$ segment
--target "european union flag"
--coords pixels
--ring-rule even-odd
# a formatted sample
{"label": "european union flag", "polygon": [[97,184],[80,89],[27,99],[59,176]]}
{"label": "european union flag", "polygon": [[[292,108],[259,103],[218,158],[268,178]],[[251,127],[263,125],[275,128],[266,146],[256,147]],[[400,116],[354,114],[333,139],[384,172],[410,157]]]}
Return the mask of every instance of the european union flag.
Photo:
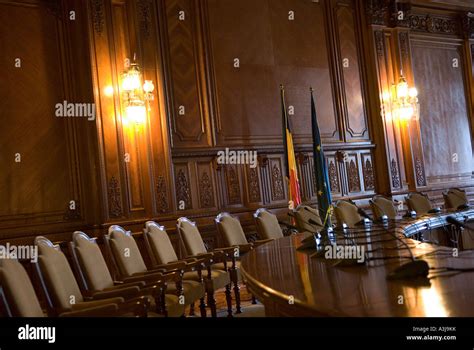
{"label": "european union flag", "polygon": [[327,228],[331,225],[330,214],[330,210],[332,202],[330,185],[327,166],[323,150],[319,128],[317,120],[315,104],[313,94],[313,90],[311,87],[311,116],[312,124],[313,146],[313,152],[317,192],[318,203],[320,216],[325,228]]}

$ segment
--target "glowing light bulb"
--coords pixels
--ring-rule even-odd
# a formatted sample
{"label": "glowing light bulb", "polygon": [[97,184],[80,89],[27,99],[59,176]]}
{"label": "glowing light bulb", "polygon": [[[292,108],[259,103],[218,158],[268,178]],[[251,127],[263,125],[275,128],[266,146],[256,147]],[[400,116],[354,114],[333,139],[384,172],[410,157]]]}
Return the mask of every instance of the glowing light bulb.
{"label": "glowing light bulb", "polygon": [[126,114],[128,121],[129,121],[136,124],[144,124],[146,120],[146,108],[144,104],[132,104],[126,107]]}
{"label": "glowing light bulb", "polygon": [[406,98],[408,95],[408,86],[407,82],[403,79],[403,82],[401,79],[400,83],[397,86],[397,94],[398,98]]}
{"label": "glowing light bulb", "polygon": [[408,93],[411,98],[416,98],[418,96],[418,92],[416,88],[415,87],[411,87],[413,88],[410,88]]}
{"label": "glowing light bulb", "polygon": [[153,92],[155,87],[154,86],[153,82],[150,80],[145,80],[145,82],[143,86],[143,90],[147,93],[149,93]]}

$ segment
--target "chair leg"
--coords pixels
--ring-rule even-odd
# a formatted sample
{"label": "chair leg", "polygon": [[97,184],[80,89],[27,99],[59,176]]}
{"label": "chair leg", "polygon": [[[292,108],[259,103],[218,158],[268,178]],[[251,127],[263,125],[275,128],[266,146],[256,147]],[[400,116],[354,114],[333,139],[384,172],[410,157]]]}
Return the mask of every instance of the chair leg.
{"label": "chair leg", "polygon": [[216,301],[214,297],[214,290],[209,290],[207,293],[207,298],[208,304],[211,310],[211,316],[215,318],[217,317],[217,314]]}
{"label": "chair leg", "polygon": [[257,301],[254,295],[252,293],[251,301],[252,299],[252,304],[255,304],[253,305],[257,304]]}
{"label": "chair leg", "polygon": [[236,313],[239,314],[242,312],[241,309],[240,291],[240,287],[239,285],[237,272],[236,270],[232,270],[231,277],[231,279],[234,285],[234,293],[236,301]]}
{"label": "chair leg", "polygon": [[200,297],[200,302],[199,306],[201,315],[201,317],[207,317],[206,308],[205,299],[203,296],[201,299]]}
{"label": "chair leg", "polygon": [[191,303],[189,313],[190,316],[194,316],[195,314],[195,303],[193,303],[195,302]]}
{"label": "chair leg", "polygon": [[231,288],[231,284],[227,284],[225,288],[225,294],[226,298],[227,306],[228,317],[233,317],[232,312],[232,305]]}

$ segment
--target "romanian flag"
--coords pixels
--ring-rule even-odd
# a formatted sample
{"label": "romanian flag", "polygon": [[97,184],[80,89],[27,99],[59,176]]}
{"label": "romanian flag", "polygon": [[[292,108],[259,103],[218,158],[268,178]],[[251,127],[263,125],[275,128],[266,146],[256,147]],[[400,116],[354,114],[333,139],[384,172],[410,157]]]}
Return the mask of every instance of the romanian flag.
{"label": "romanian flag", "polygon": [[300,188],[299,184],[297,166],[294,151],[293,141],[291,129],[290,124],[287,113],[285,102],[284,89],[281,84],[281,97],[282,119],[283,141],[285,155],[286,171],[286,177],[288,182],[289,194],[289,208],[292,209],[297,207],[301,202]]}
{"label": "romanian flag", "polygon": [[313,90],[311,87],[311,117],[312,123],[313,145],[313,153],[316,179],[318,204],[320,216],[326,228],[331,225],[330,215],[330,211],[332,203],[330,183],[329,181],[328,170],[323,150],[317,118],[315,104],[313,94]]}

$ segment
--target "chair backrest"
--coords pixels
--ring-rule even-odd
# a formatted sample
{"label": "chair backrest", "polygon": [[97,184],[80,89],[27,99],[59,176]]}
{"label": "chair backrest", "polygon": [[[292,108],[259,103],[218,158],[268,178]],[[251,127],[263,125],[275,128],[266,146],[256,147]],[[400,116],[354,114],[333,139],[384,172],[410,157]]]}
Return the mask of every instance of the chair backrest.
{"label": "chair backrest", "polygon": [[90,238],[88,235],[80,231],[73,232],[72,242],[70,242],[71,252],[74,264],[84,286],[84,289],[91,291],[101,291],[107,288],[114,286],[114,282],[100,248],[95,239]]}
{"label": "chair backrest", "polygon": [[391,199],[385,197],[380,195],[375,195],[370,201],[372,212],[375,219],[381,219],[385,215],[392,220],[396,219],[397,215],[397,210],[395,205]]}
{"label": "chair backrest", "polygon": [[71,310],[73,305],[84,301],[81,291],[70,266],[65,256],[58,247],[53,244],[50,240],[41,236],[35,237],[35,244],[38,248],[38,261],[35,265],[48,302],[48,306],[50,307],[52,312],[60,312],[66,310]]}
{"label": "chair backrest", "polygon": [[443,194],[446,209],[457,209],[462,206],[467,206],[469,202],[465,191],[461,189],[455,188],[453,188],[444,193]]}
{"label": "chair backrest", "polygon": [[359,213],[358,207],[352,201],[341,200],[336,203],[335,208],[335,213],[338,224],[340,226],[345,223],[349,227],[353,227],[363,219]]}
{"label": "chair backrest", "polygon": [[182,217],[177,220],[177,229],[179,233],[185,248],[187,255],[191,255],[191,256],[200,254],[207,253],[207,249],[205,245],[201,235],[196,225],[196,223],[191,221],[188,218]]}
{"label": "chair backrest", "polygon": [[263,208],[260,208],[253,214],[257,231],[261,239],[277,239],[283,237],[283,232],[278,221],[277,216],[271,213],[267,210]]}
{"label": "chair backrest", "polygon": [[130,231],[127,231],[119,225],[113,225],[108,228],[108,233],[105,237],[106,245],[115,264],[119,274],[122,277],[128,277],[138,273],[142,273],[148,271],[137,244]]}
{"label": "chair backrest", "polygon": [[407,206],[410,211],[415,211],[418,215],[422,215],[427,213],[432,209],[433,209],[432,205],[429,199],[425,194],[418,192],[414,192],[409,194],[406,198],[406,200]]}
{"label": "chair backrest", "polygon": [[44,317],[44,315],[30,279],[24,268],[19,261],[12,259],[0,259],[0,286],[3,292],[8,316],[13,317]]}
{"label": "chair backrest", "polygon": [[[318,210],[315,209],[309,206],[304,205],[300,205],[293,211],[297,227],[300,232],[309,232],[313,233],[318,231],[323,228],[323,223],[321,220]],[[310,223],[310,219],[318,224],[317,225]]]}
{"label": "chair backrest", "polygon": [[233,217],[228,213],[225,212],[218,215],[215,220],[218,232],[223,239],[226,246],[232,246],[248,244],[246,237],[239,220]]}
{"label": "chair backrest", "polygon": [[153,261],[155,265],[167,264],[178,260],[178,257],[176,253],[169,237],[164,227],[159,225],[153,221],[148,221],[145,225],[144,233],[145,241]]}

